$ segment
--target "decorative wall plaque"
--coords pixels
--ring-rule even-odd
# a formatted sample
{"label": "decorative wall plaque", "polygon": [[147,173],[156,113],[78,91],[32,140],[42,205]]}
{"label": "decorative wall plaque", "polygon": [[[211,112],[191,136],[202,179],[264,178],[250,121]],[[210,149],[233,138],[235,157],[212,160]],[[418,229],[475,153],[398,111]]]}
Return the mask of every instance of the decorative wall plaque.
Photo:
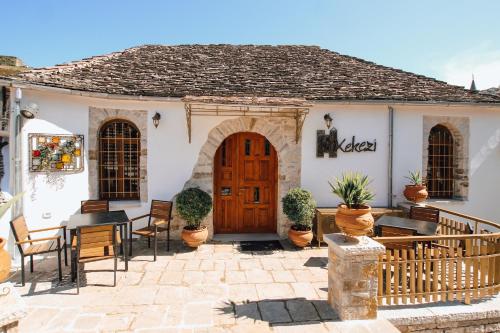
{"label": "decorative wall plaque", "polygon": [[325,153],[328,153],[329,158],[336,158],[338,150],[346,153],[351,152],[375,152],[376,150],[377,144],[376,140],[370,141],[357,141],[354,135],[350,140],[344,139],[338,140],[338,133],[336,128],[332,128],[327,135],[324,130],[317,130],[316,153],[317,158],[323,158]]}
{"label": "decorative wall plaque", "polygon": [[84,153],[83,145],[84,139],[83,135],[64,135],[44,134],[32,133],[28,135],[29,143],[30,162],[29,167],[31,172],[77,172],[83,170],[83,151]]}

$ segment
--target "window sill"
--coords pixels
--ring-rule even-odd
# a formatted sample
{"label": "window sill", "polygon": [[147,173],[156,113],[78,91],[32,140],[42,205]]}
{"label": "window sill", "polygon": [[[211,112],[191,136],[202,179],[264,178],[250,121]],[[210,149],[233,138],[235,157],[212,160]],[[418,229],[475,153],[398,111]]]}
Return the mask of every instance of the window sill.
{"label": "window sill", "polygon": [[465,198],[461,198],[443,199],[438,199],[428,198],[426,201],[426,203],[439,204],[452,204],[463,203],[465,204],[468,200]]}
{"label": "window sill", "polygon": [[143,203],[141,200],[122,200],[120,201],[109,201],[110,209],[114,209],[119,208],[121,209],[126,208],[135,208],[142,207]]}

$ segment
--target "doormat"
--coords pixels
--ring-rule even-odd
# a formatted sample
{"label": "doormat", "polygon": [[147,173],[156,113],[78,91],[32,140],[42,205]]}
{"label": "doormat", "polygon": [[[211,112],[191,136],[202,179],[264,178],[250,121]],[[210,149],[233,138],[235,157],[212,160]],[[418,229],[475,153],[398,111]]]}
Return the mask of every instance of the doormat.
{"label": "doormat", "polygon": [[267,241],[241,241],[240,244],[240,250],[243,251],[268,251],[283,250],[283,248],[281,244],[278,240],[271,240]]}

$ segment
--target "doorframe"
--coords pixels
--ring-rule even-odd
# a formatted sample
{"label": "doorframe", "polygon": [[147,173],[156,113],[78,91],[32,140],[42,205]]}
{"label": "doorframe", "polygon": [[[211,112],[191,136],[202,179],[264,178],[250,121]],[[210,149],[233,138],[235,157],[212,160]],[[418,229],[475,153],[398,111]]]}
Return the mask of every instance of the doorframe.
{"label": "doorframe", "polygon": [[[239,132],[254,132],[265,136],[276,149],[278,160],[278,191],[277,198],[278,202],[277,215],[277,233],[280,238],[285,239],[292,222],[282,213],[282,199],[291,188],[300,187],[301,171],[301,141],[295,142],[295,123],[293,119],[277,117],[238,117],[224,120],[209,130],[207,134],[202,134],[205,138],[204,143],[201,144],[197,160],[193,168],[191,176],[185,183],[183,189],[195,187],[202,189],[213,197],[213,190],[214,156],[218,147],[227,136]],[[172,237],[179,238],[183,227],[186,223],[176,212],[174,207],[172,226]],[[213,210],[202,222],[208,229],[210,240],[213,236]]]}
{"label": "doorframe", "polygon": [[[273,162],[275,165],[273,174],[274,190],[274,199],[273,226],[273,230],[268,233],[277,233],[278,231],[279,199],[279,170],[280,164],[278,151],[277,150],[269,139],[264,135],[260,133],[251,131],[239,131],[241,132],[236,132],[229,135],[224,138],[219,145],[216,150],[213,157],[213,195],[212,193],[213,201],[213,216],[212,220],[213,230],[213,234],[232,234],[230,233],[217,233],[215,229],[216,221],[216,210],[218,209],[217,204],[218,200],[217,199],[220,194],[217,190],[218,180],[215,169],[217,164],[215,160],[218,152],[225,140],[232,136],[245,133],[250,133],[258,135],[269,141],[270,144],[275,153],[275,158]],[[234,147],[233,153],[237,156],[240,154],[239,150],[240,146],[238,141],[236,139],[236,144]],[[236,175],[236,182],[239,182],[239,160],[238,163],[235,167]],[[253,234],[248,232],[232,232],[235,234]],[[234,194],[237,189],[233,186]],[[240,205],[238,201],[236,205]],[[238,220],[241,217],[237,216]]]}

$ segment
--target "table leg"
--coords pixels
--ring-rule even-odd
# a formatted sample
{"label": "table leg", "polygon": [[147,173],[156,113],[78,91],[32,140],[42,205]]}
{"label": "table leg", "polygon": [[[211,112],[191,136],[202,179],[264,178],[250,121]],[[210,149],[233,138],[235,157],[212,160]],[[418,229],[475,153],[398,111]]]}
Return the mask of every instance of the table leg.
{"label": "table leg", "polygon": [[129,242],[129,257],[132,257],[132,233],[133,229],[132,222],[130,222],[130,228],[128,236]]}
{"label": "table leg", "polygon": [[128,238],[128,223],[125,223],[124,226],[125,235],[123,244],[124,246],[123,253],[125,264],[125,271],[128,271],[128,258],[127,254]]}

